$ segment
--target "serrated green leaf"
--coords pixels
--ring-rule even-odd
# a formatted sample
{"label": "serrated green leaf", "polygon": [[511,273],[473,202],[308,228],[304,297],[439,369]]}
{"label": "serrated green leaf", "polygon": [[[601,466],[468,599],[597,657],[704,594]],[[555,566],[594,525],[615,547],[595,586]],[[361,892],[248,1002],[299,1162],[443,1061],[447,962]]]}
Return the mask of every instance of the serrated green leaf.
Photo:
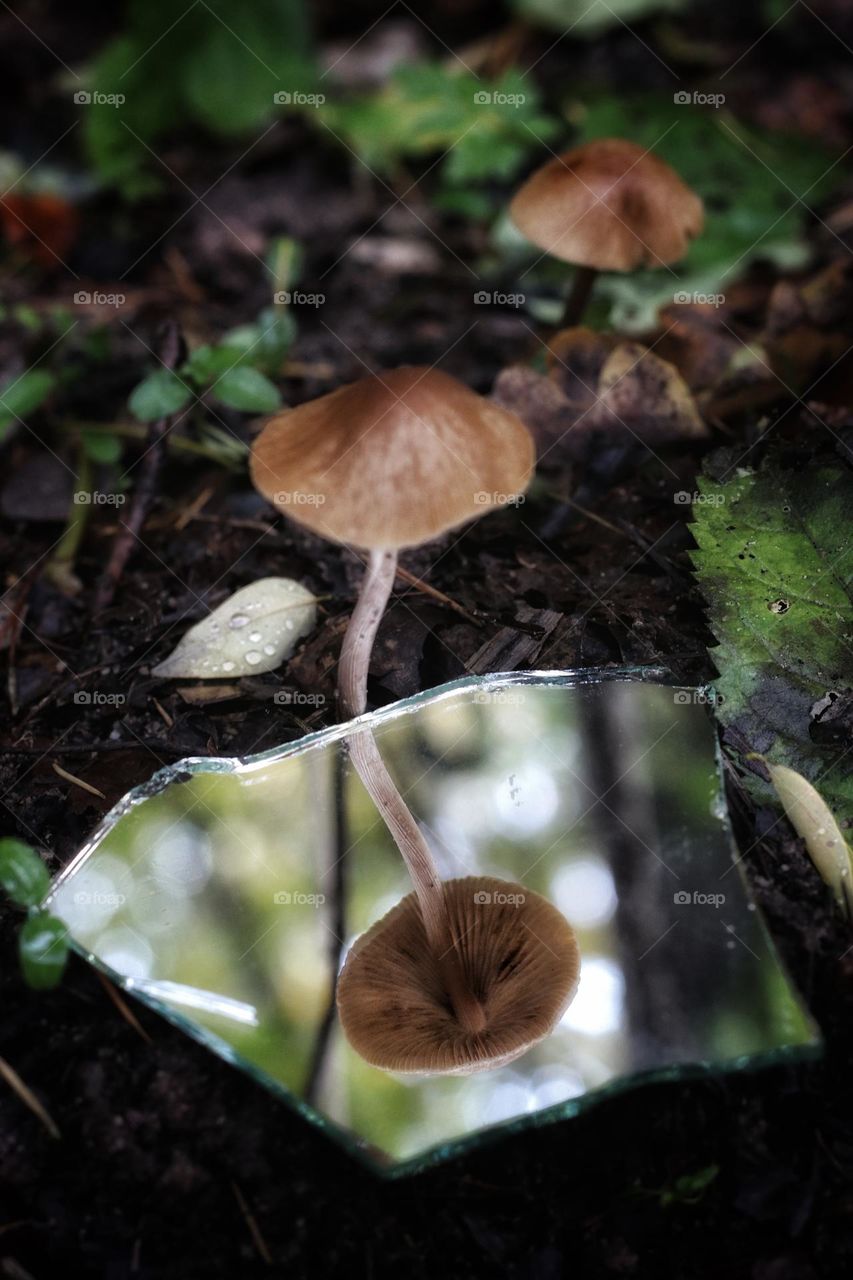
{"label": "serrated green leaf", "polygon": [[45,990],[55,987],[62,977],[67,961],[69,946],[67,925],[47,912],[38,911],[31,915],[24,923],[19,934],[19,957],[24,979],[30,987],[36,990]]}
{"label": "serrated green leaf", "polygon": [[26,907],[37,906],[46,895],[50,881],[49,873],[37,852],[24,842],[11,837],[0,839],[0,883],[9,895],[18,905]]}
{"label": "serrated green leaf", "polygon": [[151,422],[178,412],[192,399],[192,391],[176,373],[166,368],[161,368],[151,373],[134,389],[129,398],[128,404],[131,411],[137,419],[143,422]]}
{"label": "serrated green leaf", "polygon": [[[692,528],[698,547],[691,555],[717,644],[710,654],[720,674],[714,684],[722,700],[716,712],[723,725],[744,744],[744,751],[795,770],[817,787],[844,829],[853,824],[853,774],[839,746],[822,746],[810,738],[811,709],[827,692],[850,689],[853,634],[853,479],[842,468],[794,472],[769,467],[757,473],[740,473],[726,484],[702,478]],[[747,769],[744,780],[761,802],[774,802],[771,785]]]}
{"label": "serrated green leaf", "polygon": [[43,403],[54,388],[56,378],[46,370],[32,369],[11,380],[0,392],[0,440],[8,428],[19,419],[24,419],[35,411]]}
{"label": "serrated green leaf", "polygon": [[226,371],[212,386],[212,394],[226,405],[244,412],[265,413],[272,412],[281,407],[281,395],[276,386],[260,371],[248,365],[239,365]]}

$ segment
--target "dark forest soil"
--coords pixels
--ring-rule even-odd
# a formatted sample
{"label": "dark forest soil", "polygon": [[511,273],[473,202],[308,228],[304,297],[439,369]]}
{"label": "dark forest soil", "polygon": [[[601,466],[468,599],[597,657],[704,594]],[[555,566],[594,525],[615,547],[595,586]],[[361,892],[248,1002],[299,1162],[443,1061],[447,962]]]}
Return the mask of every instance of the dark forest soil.
{"label": "dark forest soil", "polygon": [[[0,906],[0,1051],[44,1104],[62,1133],[56,1141],[12,1092],[0,1085],[0,1257],[11,1280],[59,1275],[160,1280],[256,1275],[465,1277],[487,1275],[548,1280],[570,1274],[708,1280],[817,1280],[853,1275],[853,1119],[850,1106],[853,952],[799,846],[777,832],[756,845],[767,817],[744,807],[734,786],[730,798],[750,877],[780,949],[828,1041],[824,1061],[690,1083],[652,1085],[601,1104],[585,1117],[520,1135],[396,1184],[375,1178],[246,1078],[143,1009],[135,1009],[144,1035],[123,1019],[95,972],[73,957],[60,989],[36,996],[23,985],[15,958],[16,912]],[[52,873],[66,864],[109,806],[162,765],[189,754],[249,755],[332,721],[336,656],[360,571],[360,561],[283,521],[237,476],[206,462],[176,466],[169,457],[141,538],[106,610],[94,613],[94,594],[119,526],[113,508],[95,513],[77,564],[83,590],[71,600],[42,579],[29,584],[25,627],[14,650],[14,713],[3,720],[0,795],[8,828],[48,852]],[[744,413],[707,443],[669,446],[643,461],[617,451],[609,476],[582,477],[557,453],[527,502],[403,557],[404,567],[449,597],[469,616],[401,582],[382,625],[371,669],[370,701],[377,706],[464,674],[481,645],[502,633],[523,637],[518,666],[556,669],[609,664],[663,664],[684,684],[711,680],[710,636],[690,573],[689,507],[673,502],[675,491],[692,491],[709,450],[752,443],[753,421]],[[287,229],[307,246],[307,279],[325,279],[325,310],[303,316],[283,393],[291,404],[384,365],[434,362],[486,393],[501,369],[530,355],[531,338],[520,316],[476,309],[466,273],[403,207],[387,215],[382,228],[435,255],[435,266],[400,277],[346,258],[325,276],[344,244],[370,227],[389,202],[294,126],[283,126],[253,160],[216,188],[216,212],[263,229],[266,194],[283,181],[289,194]],[[187,705],[173,686],[150,675],[189,623],[254,578],[283,572],[323,597],[321,624],[282,673],[242,680],[236,697],[213,705]],[[135,271],[132,330],[153,344],[166,317],[200,337],[254,316],[267,299],[255,265],[228,243],[217,219],[198,208]],[[146,208],[144,225],[131,232],[106,198],[95,199],[75,263],[81,274],[109,284],[184,207],[175,193]],[[119,414],[145,365],[146,349],[118,327],[114,357],[72,410],[104,422]],[[33,517],[2,521],[6,581],[27,573],[58,537],[62,527]],[[796,408],[778,432],[784,461],[802,467],[837,448]],[[176,144],[175,164],[201,190],[227,167],[228,157]],[[716,1163],[721,1173],[694,1202],[665,1203],[675,1180]],[[304,720],[272,700],[282,686],[323,695],[326,703]],[[746,326],[765,305],[774,280],[759,272],[742,284]],[[478,233],[448,219],[439,236],[463,259],[479,252]],[[3,477],[45,462],[32,439],[11,445]],[[8,19],[9,67],[21,56],[28,78],[39,73],[38,57]],[[811,392],[834,410],[841,431],[851,396],[837,379]],[[581,484],[584,501],[549,535],[555,506]],[[126,695],[122,708],[74,699],[93,689]],[[56,775],[55,763],[105,793],[104,801]],[[168,250],[178,250],[199,293],[183,288]],[[561,75],[560,51],[543,67],[544,80]],[[0,333],[4,353],[21,337],[5,326]],[[11,288],[24,298],[34,283],[20,276]],[[175,528],[206,489],[198,516]],[[542,628],[544,610],[561,615],[557,627]],[[439,6],[438,26],[448,38],[449,13]],[[28,133],[19,102],[17,134]],[[99,17],[83,9],[82,29]]]}

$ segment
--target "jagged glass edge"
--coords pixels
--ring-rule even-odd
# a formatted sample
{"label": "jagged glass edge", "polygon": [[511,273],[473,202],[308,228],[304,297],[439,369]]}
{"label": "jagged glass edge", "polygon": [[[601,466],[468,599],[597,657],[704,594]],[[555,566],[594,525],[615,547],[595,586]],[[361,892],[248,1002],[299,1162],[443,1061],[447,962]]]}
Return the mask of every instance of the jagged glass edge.
{"label": "jagged glass edge", "polygon": [[[759,925],[807,1024],[813,1029],[815,1041],[804,1045],[784,1046],[727,1060],[680,1064],[633,1073],[536,1113],[521,1115],[436,1145],[400,1162],[331,1120],[263,1070],[245,1060],[228,1043],[133,984],[70,937],[71,948],[86,961],[184,1033],[264,1087],[314,1127],[334,1141],[372,1173],[391,1180],[425,1171],[450,1159],[470,1153],[517,1133],[574,1118],[629,1090],[659,1083],[724,1077],[778,1065],[816,1061],[823,1052],[818,1029],[781,959],[762,915],[758,912]],[[354,726],[374,727],[417,711],[423,704],[444,701],[467,689],[496,690],[509,686],[572,687],[616,681],[635,681],[696,691],[706,696],[710,712],[715,696],[713,684],[695,687],[680,684],[664,666],[635,666],[498,673],[463,677],[381,708],[351,721],[321,729],[285,745],[244,757],[187,757],[157,771],[148,781],[133,788],[110,809],[81,850],[53,881],[41,905],[48,910],[55,894],[113,829],[137,805],[163,791],[167,786],[198,774],[218,774],[263,767],[320,746],[327,746],[350,735]],[[737,848],[726,809],[722,824],[733,859],[738,865]],[[720,796],[724,796],[721,748],[715,740],[715,758]],[[739,869],[744,890],[751,899],[748,883]]]}

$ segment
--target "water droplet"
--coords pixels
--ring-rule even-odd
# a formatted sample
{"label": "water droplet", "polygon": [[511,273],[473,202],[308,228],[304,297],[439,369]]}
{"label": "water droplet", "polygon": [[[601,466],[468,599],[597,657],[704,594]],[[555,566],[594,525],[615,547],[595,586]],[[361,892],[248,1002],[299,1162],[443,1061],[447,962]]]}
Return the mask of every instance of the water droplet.
{"label": "water droplet", "polygon": [[246,613],[236,613],[231,616],[229,623],[230,629],[239,629],[247,625],[250,619]]}
{"label": "water droplet", "polygon": [[275,653],[275,647],[271,644],[265,644],[264,647],[264,653],[269,656],[273,656]]}
{"label": "water droplet", "polygon": [[292,619],[286,619],[285,625],[288,630],[292,630],[294,626],[294,623]]}
{"label": "water droplet", "polygon": [[249,650],[245,655],[245,660],[250,665],[256,665],[262,661],[262,654],[256,650]]}
{"label": "water droplet", "polygon": [[236,665],[234,661],[230,660],[223,661],[223,670],[230,672],[234,670]]}
{"label": "water droplet", "polygon": [[250,641],[255,643],[260,642],[261,638],[261,633],[258,631],[254,631],[250,633],[249,638]]}

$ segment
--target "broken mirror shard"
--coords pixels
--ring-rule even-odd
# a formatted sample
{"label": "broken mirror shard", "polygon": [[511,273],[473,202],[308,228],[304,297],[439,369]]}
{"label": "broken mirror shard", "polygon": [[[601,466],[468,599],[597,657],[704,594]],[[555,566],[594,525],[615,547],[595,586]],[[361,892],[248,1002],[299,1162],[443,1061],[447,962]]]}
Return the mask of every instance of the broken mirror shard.
{"label": "broken mirror shard", "polygon": [[571,1116],[608,1091],[647,1079],[743,1068],[815,1045],[815,1032],[798,1003],[746,890],[725,819],[713,727],[704,693],[660,683],[661,673],[640,670],[499,676],[461,681],[365,717],[393,776],[427,835],[444,878],[486,875],[517,882],[547,897],[573,925],[581,950],[579,991],[552,1035],[506,1067],[469,1076],[398,1077],[370,1067],[351,1049],[341,1033],[332,998],[333,980],[352,942],[411,890],[400,855],[348,762],[341,726],[246,760],[193,759],[167,769],[123,800],[52,888],[48,904],[66,923],[78,950],[122,986],[286,1100],[377,1168],[397,1173],[455,1153],[487,1132]]}

